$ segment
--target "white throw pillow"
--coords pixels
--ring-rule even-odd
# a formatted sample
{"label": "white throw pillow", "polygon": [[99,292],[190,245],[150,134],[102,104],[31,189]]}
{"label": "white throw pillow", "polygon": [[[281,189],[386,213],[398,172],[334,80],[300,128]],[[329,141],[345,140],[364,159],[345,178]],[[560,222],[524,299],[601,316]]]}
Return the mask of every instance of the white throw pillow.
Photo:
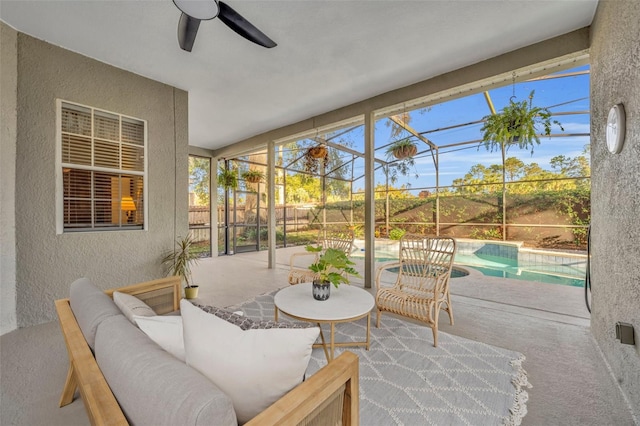
{"label": "white throw pillow", "polygon": [[166,351],[185,363],[185,350],[183,336],[183,322],[181,316],[158,316],[148,317],[135,315],[134,318],[139,328],[150,338]]}
{"label": "white throw pillow", "polygon": [[239,423],[245,423],[264,410],[297,385],[301,383],[309,362],[313,344],[319,335],[319,328],[278,328],[242,330],[237,326],[204,311],[183,299],[181,303],[186,359],[187,364],[202,373],[231,398]]}
{"label": "white throw pillow", "polygon": [[113,294],[113,299],[115,303],[125,316],[134,324],[137,324],[133,316],[143,316],[147,317],[152,316],[157,316],[153,309],[141,300],[132,295],[116,291]]}

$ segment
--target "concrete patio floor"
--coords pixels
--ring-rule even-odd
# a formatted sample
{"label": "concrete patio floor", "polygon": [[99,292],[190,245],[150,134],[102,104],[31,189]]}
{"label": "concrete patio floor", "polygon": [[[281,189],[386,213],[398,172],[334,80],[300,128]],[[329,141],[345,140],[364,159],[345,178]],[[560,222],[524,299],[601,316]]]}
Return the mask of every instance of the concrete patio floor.
{"label": "concrete patio floor", "polygon": [[[451,280],[452,303],[454,311],[454,326],[449,325],[447,315],[441,316],[440,327],[441,331],[523,353],[526,357],[524,367],[533,386],[529,391],[528,413],[522,425],[632,425],[636,422],[589,330],[590,324],[589,313],[585,305],[583,288],[491,277],[466,267],[470,275]],[[229,307],[248,299],[248,295],[260,295],[286,286],[290,253],[302,251],[302,246],[276,250],[276,269],[267,270],[267,252],[246,253],[203,260],[194,272],[195,281],[200,283],[200,302]],[[364,286],[362,280],[354,279],[352,285]],[[394,276],[390,274],[382,279],[390,283]],[[362,260],[356,260],[357,266],[362,271]]]}
{"label": "concrete patio floor", "polygon": [[[583,289],[563,286],[487,277],[472,269],[467,277],[452,279],[452,302],[456,325],[450,326],[445,315],[440,322],[441,331],[523,353],[527,357],[523,365],[534,388],[529,389],[528,413],[522,425],[632,425],[636,422],[589,331],[589,314],[585,307]],[[0,340],[0,366],[2,389],[0,404],[0,425],[86,425],[88,421],[82,402],[77,400],[62,409],[57,405],[69,363],[57,321],[20,329],[2,336]],[[291,253],[303,248],[278,249],[276,269],[267,269],[267,252],[248,253],[204,259],[194,269],[194,279],[200,286],[199,302],[220,306],[232,306],[259,295],[287,286],[288,260]],[[354,280],[353,285],[362,285],[362,280]],[[432,348],[431,343],[425,343],[425,350]]]}

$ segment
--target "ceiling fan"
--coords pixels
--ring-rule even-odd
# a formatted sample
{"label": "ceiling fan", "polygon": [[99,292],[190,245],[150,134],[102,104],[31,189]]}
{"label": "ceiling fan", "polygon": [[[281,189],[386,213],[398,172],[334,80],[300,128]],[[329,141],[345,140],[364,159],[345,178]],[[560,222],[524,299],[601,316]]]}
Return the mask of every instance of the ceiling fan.
{"label": "ceiling fan", "polygon": [[201,20],[210,20],[217,17],[238,34],[250,41],[267,48],[275,47],[277,44],[224,2],[217,0],[173,0],[174,4],[182,13],[179,20],[178,27],[178,39],[180,47],[186,51],[191,52]]}

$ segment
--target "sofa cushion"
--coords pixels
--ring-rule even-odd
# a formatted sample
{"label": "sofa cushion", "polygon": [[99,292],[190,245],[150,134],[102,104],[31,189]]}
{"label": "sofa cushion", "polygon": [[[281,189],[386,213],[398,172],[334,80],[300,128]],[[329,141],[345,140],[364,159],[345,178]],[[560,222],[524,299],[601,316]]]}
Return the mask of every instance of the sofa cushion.
{"label": "sofa cushion", "polygon": [[129,422],[135,425],[237,425],[236,418],[230,398],[208,379],[162,349],[123,316],[118,316],[103,321],[98,328],[96,338],[96,361]]}
{"label": "sofa cushion", "polygon": [[181,305],[186,359],[187,363],[205,375],[231,398],[239,423],[243,424],[267,408],[301,382],[309,362],[313,345],[319,334],[319,328],[277,328],[245,330],[197,307],[183,299]]}
{"label": "sofa cushion", "polygon": [[[143,332],[162,348],[182,361],[185,361],[185,353],[183,335],[183,324],[181,316],[168,315],[156,316],[144,316],[132,315],[132,322],[138,326]],[[318,326],[311,323],[294,323],[285,321],[277,322],[270,320],[253,320],[243,316],[241,311],[237,312],[233,312],[217,307],[193,304],[199,308],[239,327],[243,330],[258,329],[281,328],[313,328]],[[116,296],[116,292],[113,299],[117,301]]]}
{"label": "sofa cushion", "polygon": [[234,312],[221,308],[193,303],[193,305],[198,307],[206,312],[214,315],[241,328],[242,330],[259,329],[282,328],[317,328],[317,325],[307,322],[297,322],[281,321],[277,322],[272,320],[253,320],[242,315],[242,311],[238,311]]}
{"label": "sofa cushion", "polygon": [[156,316],[156,312],[144,302],[136,297],[132,295],[115,291],[113,294],[113,300],[114,302],[125,316],[134,324],[137,324],[133,316],[146,316],[144,317]]}
{"label": "sofa cushion", "polygon": [[183,330],[182,317],[170,315],[168,316],[140,316],[134,315],[133,319],[139,328],[150,338],[162,348],[180,360],[185,362],[185,354],[183,336]]}
{"label": "sofa cushion", "polygon": [[81,278],[70,284],[70,305],[79,326],[90,348],[94,351],[96,330],[100,323],[107,318],[116,315],[122,315],[120,310],[115,304],[112,299],[101,290],[96,287],[86,278]]}

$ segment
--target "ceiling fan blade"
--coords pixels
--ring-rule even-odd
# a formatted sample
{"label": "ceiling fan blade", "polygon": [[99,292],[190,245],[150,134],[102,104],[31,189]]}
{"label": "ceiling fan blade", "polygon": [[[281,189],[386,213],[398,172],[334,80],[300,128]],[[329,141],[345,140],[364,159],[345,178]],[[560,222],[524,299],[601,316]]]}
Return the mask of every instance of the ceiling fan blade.
{"label": "ceiling fan blade", "polygon": [[223,2],[219,0],[219,13],[218,18],[224,22],[227,26],[240,35],[248,40],[267,48],[272,48],[278,45],[244,18],[232,8]]}
{"label": "ceiling fan blade", "polygon": [[184,13],[182,13],[179,20],[178,27],[178,39],[180,47],[187,52],[191,52],[196,36],[200,24],[200,20],[195,18],[191,17]]}

